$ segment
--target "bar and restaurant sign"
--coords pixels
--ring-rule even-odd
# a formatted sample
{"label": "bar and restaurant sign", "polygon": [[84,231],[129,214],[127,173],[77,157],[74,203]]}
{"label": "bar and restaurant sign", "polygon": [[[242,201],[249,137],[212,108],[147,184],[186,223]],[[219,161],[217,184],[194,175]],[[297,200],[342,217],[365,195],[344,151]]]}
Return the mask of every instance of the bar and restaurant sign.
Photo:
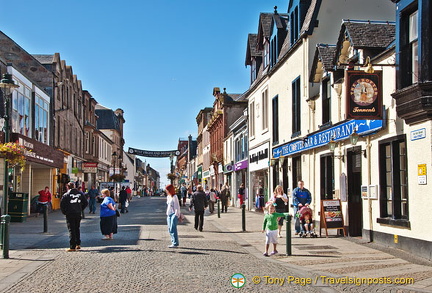
{"label": "bar and restaurant sign", "polygon": [[383,102],[382,91],[382,71],[376,71],[373,73],[366,73],[362,71],[347,71],[347,89],[346,102],[347,107],[346,111],[348,119],[382,119]]}
{"label": "bar and restaurant sign", "polygon": [[278,158],[284,156],[292,155],[307,150],[323,146],[329,143],[332,138],[336,142],[341,140],[348,139],[351,134],[356,130],[357,134],[361,136],[373,133],[383,128],[383,120],[350,120],[322,131],[309,135],[303,139],[290,142],[273,149],[273,158]]}

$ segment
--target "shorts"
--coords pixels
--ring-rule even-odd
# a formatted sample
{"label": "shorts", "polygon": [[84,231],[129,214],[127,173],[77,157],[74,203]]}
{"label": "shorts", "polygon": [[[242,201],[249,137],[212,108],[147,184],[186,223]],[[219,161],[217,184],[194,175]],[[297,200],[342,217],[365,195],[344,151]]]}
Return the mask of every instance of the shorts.
{"label": "shorts", "polygon": [[266,230],[266,240],[265,244],[271,244],[269,243],[276,244],[278,243],[277,237],[278,235],[278,230]]}

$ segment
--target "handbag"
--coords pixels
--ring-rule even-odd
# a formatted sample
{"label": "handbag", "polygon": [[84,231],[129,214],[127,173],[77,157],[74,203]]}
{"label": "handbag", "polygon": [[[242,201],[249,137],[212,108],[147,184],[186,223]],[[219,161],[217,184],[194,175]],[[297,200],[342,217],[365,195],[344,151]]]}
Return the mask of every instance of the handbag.
{"label": "handbag", "polygon": [[120,211],[119,213],[118,209],[116,209],[116,216],[119,217],[120,217]]}
{"label": "handbag", "polygon": [[179,223],[182,223],[185,219],[185,217],[181,212],[178,220]]}

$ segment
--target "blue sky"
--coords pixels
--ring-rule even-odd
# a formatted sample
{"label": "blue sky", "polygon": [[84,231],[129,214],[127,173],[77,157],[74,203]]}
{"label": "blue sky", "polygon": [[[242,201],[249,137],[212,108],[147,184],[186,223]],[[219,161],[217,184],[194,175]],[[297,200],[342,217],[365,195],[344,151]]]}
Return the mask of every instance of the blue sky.
{"label": "blue sky", "polygon": [[[201,108],[213,106],[212,87],[227,88],[227,93],[242,93],[249,87],[249,69],[244,66],[248,33],[257,33],[259,12],[271,12],[276,4],[280,13],[287,11],[288,0],[250,0],[246,1],[232,0],[133,0],[117,1],[77,0],[73,1],[53,0],[18,0],[10,1],[0,0],[3,7],[0,20],[0,29],[31,54],[51,54],[58,52],[81,81],[84,89],[88,90],[99,103],[112,109],[121,108],[125,111],[125,150],[130,147],[148,150],[175,150],[179,138],[185,138],[190,134],[195,138],[197,134],[196,116]],[[165,182],[169,167],[169,159],[141,158],[161,173],[161,181]]]}

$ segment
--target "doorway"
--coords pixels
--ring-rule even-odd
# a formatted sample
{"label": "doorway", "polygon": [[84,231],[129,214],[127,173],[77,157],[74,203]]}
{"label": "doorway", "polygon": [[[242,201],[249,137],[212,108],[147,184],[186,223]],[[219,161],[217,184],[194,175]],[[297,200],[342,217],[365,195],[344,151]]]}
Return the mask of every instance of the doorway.
{"label": "doorway", "polygon": [[360,147],[351,149],[347,151],[347,163],[348,173],[347,177],[348,185],[347,192],[348,190],[348,223],[349,227],[348,230],[349,236],[362,236],[363,222],[362,204],[361,191],[361,186],[362,182],[361,173],[361,157],[362,153]]}
{"label": "doorway", "polygon": [[325,155],[321,156],[320,161],[320,192],[320,199],[323,200],[329,199],[333,199],[334,187],[334,163],[333,158],[331,154],[327,154],[329,155]]}

